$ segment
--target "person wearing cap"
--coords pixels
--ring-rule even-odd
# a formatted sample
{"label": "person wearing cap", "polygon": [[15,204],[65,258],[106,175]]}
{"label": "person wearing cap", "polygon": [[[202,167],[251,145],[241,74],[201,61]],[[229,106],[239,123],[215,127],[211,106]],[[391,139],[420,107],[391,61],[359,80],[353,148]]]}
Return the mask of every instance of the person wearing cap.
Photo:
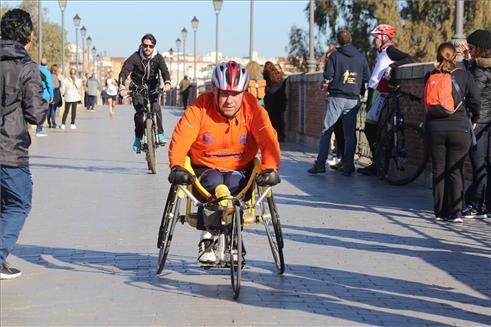
{"label": "person wearing cap", "polygon": [[467,46],[463,45],[459,46],[464,55],[464,63],[474,78],[476,87],[481,96],[481,100],[480,115],[474,128],[477,144],[471,148],[470,155],[473,172],[473,182],[467,190],[465,198],[467,204],[462,213],[464,218],[487,218],[487,211],[491,204],[491,190],[488,186],[491,182],[490,164],[489,151],[491,143],[491,32],[483,29],[479,29],[470,34],[467,38]]}
{"label": "person wearing cap", "polygon": [[[200,95],[187,109],[175,128],[169,148],[169,165],[171,169],[169,181],[174,184],[190,184],[193,179],[184,167],[185,157],[189,156],[194,170],[204,188],[211,194],[217,194],[217,186],[225,184],[234,196],[245,186],[253,168],[253,161],[261,150],[261,161],[260,172],[256,180],[259,185],[275,185],[281,181],[278,171],[280,159],[280,148],[276,133],[266,111],[259,103],[254,95],[246,91],[249,86],[249,74],[244,66],[234,61],[218,63],[212,74],[212,91]],[[216,262],[216,256],[213,250],[213,235],[200,224],[198,215],[198,229],[203,230],[199,244],[198,261],[203,264],[212,264]]]}

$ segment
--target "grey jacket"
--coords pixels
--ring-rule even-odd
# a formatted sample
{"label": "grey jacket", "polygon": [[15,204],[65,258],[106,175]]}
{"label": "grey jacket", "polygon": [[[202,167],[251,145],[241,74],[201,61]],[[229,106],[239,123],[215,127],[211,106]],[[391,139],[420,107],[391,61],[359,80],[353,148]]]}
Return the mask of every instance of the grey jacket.
{"label": "grey jacket", "polygon": [[40,124],[44,121],[48,107],[48,103],[43,97],[43,91],[39,67],[36,63],[32,61],[25,48],[19,42],[4,40],[0,40],[0,112],[1,116],[0,127],[0,166],[15,167],[25,167],[29,165],[28,152],[28,148],[31,142],[26,123],[35,124]]}
{"label": "grey jacket", "polygon": [[91,96],[96,96],[98,95],[100,91],[100,87],[99,83],[95,77],[92,77],[87,80],[87,94]]}

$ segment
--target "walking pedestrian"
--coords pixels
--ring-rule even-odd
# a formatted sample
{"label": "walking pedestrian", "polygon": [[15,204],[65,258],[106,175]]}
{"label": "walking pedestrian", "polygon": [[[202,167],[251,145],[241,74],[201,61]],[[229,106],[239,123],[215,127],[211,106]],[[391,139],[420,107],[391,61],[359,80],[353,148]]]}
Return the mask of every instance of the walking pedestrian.
{"label": "walking pedestrian", "polygon": [[184,78],[180,81],[179,86],[181,98],[181,102],[184,110],[186,110],[188,104],[188,100],[191,84],[191,80],[190,82],[187,75],[184,75]]}
{"label": "walking pedestrian", "polygon": [[[48,102],[50,104],[53,102],[54,94],[52,79],[50,71],[47,67],[47,59],[43,57],[41,60],[40,71],[42,82],[43,92],[43,96]],[[36,137],[44,137],[48,134],[43,130],[44,120],[42,123],[37,125],[36,132]]]}
{"label": "walking pedestrian", "polygon": [[467,68],[474,77],[475,83],[481,97],[480,115],[474,130],[476,137],[476,146],[472,147],[470,152],[473,174],[473,180],[466,192],[466,206],[462,213],[464,218],[487,218],[487,211],[491,206],[491,171],[490,155],[491,137],[491,32],[487,30],[476,30],[467,37],[467,47],[461,47],[465,55],[465,63]]}
{"label": "walking pedestrian", "polygon": [[259,102],[263,107],[265,106],[264,99],[266,92],[266,82],[263,76],[261,66],[255,61],[251,61],[247,64],[246,68],[249,74],[250,78],[248,92],[254,95]]}
{"label": "walking pedestrian", "polygon": [[[465,158],[470,150],[472,137],[471,138],[472,129],[479,119],[480,101],[480,96],[470,72],[462,69],[456,69],[456,48],[449,42],[440,44],[437,51],[435,69],[426,76],[426,80],[432,79],[426,83],[425,94],[425,105],[427,109],[426,122],[426,132],[432,163],[433,197],[435,218],[440,221],[446,221],[458,223],[462,223],[462,211],[464,202],[463,167]],[[446,95],[445,89],[453,101],[446,110],[453,113],[445,114],[435,111],[445,106],[430,105],[431,94]],[[442,79],[450,75],[451,79],[447,78],[448,83],[442,84],[436,83],[436,78],[431,79],[433,74],[440,74]],[[440,86],[434,93],[431,89],[435,84]],[[472,114],[470,122],[467,113],[467,109]]]}
{"label": "walking pedestrian", "polygon": [[26,123],[39,125],[44,121],[48,107],[48,103],[43,97],[43,90],[39,68],[32,60],[27,51],[33,39],[33,26],[30,14],[20,8],[7,11],[2,17],[0,24],[1,33],[0,48],[0,94],[2,100],[0,106],[2,123],[0,127],[0,258],[0,279],[12,279],[21,276],[21,271],[8,265],[6,259],[15,246],[21,230],[31,209],[32,201],[32,178],[29,166],[29,159],[28,148],[30,144],[30,138]]}
{"label": "walking pedestrian", "polygon": [[47,116],[48,128],[57,128],[56,119],[56,112],[57,108],[61,107],[63,102],[61,95],[60,87],[61,85],[58,76],[60,72],[60,68],[55,64],[53,64],[50,69],[51,76],[53,88],[53,101],[49,103],[49,107]]}
{"label": "walking pedestrian", "polygon": [[358,111],[360,100],[360,95],[365,93],[365,83],[368,81],[370,74],[368,63],[366,57],[358,51],[352,43],[352,37],[349,31],[343,29],[337,32],[337,40],[339,44],[339,48],[330,56],[325,66],[323,75],[329,84],[329,95],[326,100],[326,111],[323,130],[321,132],[318,156],[314,164],[307,172],[314,174],[323,173],[326,171],[325,166],[329,151],[331,136],[337,121],[341,116],[344,135],[344,152],[342,161],[343,167],[342,175],[346,176],[350,176],[354,170],[354,156],[356,144],[355,132],[357,111]]}
{"label": "walking pedestrian", "polygon": [[114,113],[114,110],[116,103],[118,95],[118,87],[116,81],[114,80],[112,70],[107,71],[108,77],[105,84],[106,88],[107,100],[109,105],[109,109],[110,117],[113,117]]}
{"label": "walking pedestrian", "polygon": [[70,129],[77,129],[76,122],[77,104],[81,103],[82,97],[81,92],[82,86],[82,82],[77,76],[77,71],[73,67],[70,71],[70,76],[64,79],[62,83],[62,94],[64,98],[65,102],[65,108],[62,119],[62,123],[61,128],[65,129],[66,125],[65,125],[68,114],[71,109],[71,122]]}
{"label": "walking pedestrian", "polygon": [[88,110],[92,112],[95,112],[95,108],[97,101],[97,96],[99,92],[100,88],[99,82],[98,82],[93,73],[92,73],[89,78],[87,82],[87,93],[88,99],[87,97],[88,105]]}

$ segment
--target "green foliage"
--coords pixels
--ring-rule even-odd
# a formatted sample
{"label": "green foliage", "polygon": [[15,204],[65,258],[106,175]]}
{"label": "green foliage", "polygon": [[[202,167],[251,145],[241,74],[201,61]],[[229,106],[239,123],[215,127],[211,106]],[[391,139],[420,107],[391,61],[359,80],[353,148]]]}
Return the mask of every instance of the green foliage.
{"label": "green foliage", "polygon": [[288,63],[300,70],[304,70],[308,54],[308,38],[306,32],[302,29],[294,25],[291,29],[289,38],[288,57]]}
{"label": "green foliage", "polygon": [[[316,25],[321,33],[325,33],[329,38],[328,44],[334,43],[337,29],[346,27],[353,35],[353,44],[366,54],[373,59],[374,55],[372,40],[369,33],[377,24],[390,24],[396,27],[398,34],[396,40],[397,45],[401,50],[409,53],[419,61],[433,61],[438,44],[450,40],[454,34],[455,14],[455,0],[358,0],[316,0],[314,19]],[[479,28],[491,29],[491,13],[489,0],[465,0],[464,5],[464,31],[466,35]],[[299,48],[291,44],[298,39],[290,33],[290,48]],[[308,19],[309,6],[305,9]]]}

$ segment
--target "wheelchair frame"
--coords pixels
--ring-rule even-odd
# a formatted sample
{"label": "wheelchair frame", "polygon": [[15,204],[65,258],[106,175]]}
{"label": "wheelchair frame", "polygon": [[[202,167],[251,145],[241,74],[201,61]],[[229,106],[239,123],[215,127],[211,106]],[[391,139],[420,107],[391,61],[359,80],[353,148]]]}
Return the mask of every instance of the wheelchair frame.
{"label": "wheelchair frame", "polygon": [[[214,251],[217,255],[217,262],[213,265],[206,265],[205,268],[215,267],[222,268],[230,266],[231,282],[235,300],[239,297],[242,266],[244,262],[240,260],[242,252],[242,228],[257,223],[263,223],[278,274],[283,274],[285,269],[283,250],[284,245],[280,221],[271,186],[258,186],[255,181],[260,165],[257,157],[254,161],[254,167],[245,187],[236,196],[226,196],[217,199],[202,186],[197,178],[191,185],[171,184],[158,234],[157,246],[160,250],[158,258],[157,275],[161,274],[164,268],[177,222],[186,223],[196,228],[197,213],[192,211],[192,206],[204,205],[211,207],[217,207],[222,214],[222,225],[217,230],[218,236]],[[192,175],[196,177],[188,156],[184,166]],[[230,201],[233,207],[227,208],[218,205],[223,200]],[[193,193],[193,188],[203,196],[204,201],[200,201]],[[181,200],[186,200],[185,211],[181,212]],[[250,193],[249,199],[244,198]]]}

